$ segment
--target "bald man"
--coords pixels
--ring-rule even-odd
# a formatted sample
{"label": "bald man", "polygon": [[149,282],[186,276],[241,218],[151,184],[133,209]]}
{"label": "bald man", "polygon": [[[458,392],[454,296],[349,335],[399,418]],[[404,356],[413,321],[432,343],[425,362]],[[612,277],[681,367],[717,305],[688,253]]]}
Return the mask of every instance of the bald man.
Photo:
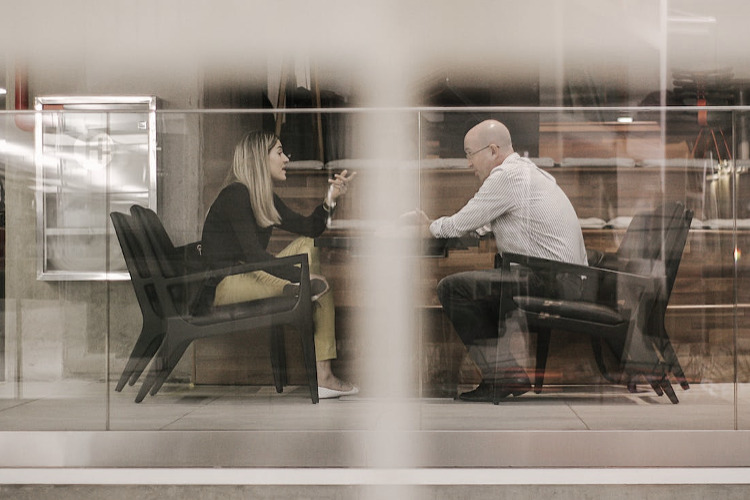
{"label": "bald man", "polygon": [[[429,230],[435,238],[459,237],[475,232],[481,234],[489,228],[494,235],[498,253],[510,252],[577,264],[587,264],[584,242],[577,215],[570,201],[550,174],[540,169],[531,161],[514,152],[509,130],[497,120],[487,120],[469,130],[464,139],[464,148],[470,167],[483,183],[471,200],[454,215],[438,218],[430,223]],[[460,400],[485,401],[527,392],[531,387],[527,374],[518,364],[508,346],[497,340],[501,282],[505,280],[521,281],[517,275],[503,277],[500,268],[459,273],[445,277],[438,285],[438,295],[444,310],[477,365],[482,371],[483,381],[475,390],[459,395]]]}

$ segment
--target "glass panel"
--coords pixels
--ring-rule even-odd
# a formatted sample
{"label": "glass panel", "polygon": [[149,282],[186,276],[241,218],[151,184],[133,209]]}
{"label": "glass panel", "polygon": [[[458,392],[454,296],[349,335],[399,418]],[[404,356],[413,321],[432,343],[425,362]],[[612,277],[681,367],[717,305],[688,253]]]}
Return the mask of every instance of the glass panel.
{"label": "glass panel", "polygon": [[[746,465],[749,461],[722,440],[745,451],[742,432],[750,427],[747,263],[750,211],[748,193],[747,2],[665,1],[573,2],[438,2],[430,14],[381,1],[331,14],[322,9],[264,10],[263,2],[233,3],[233,16],[242,27],[199,38],[184,28],[192,9],[181,9],[178,23],[144,22],[140,9],[89,9],[84,17],[71,9],[18,24],[24,51],[7,47],[3,74],[19,84],[0,108],[28,104],[27,91],[155,92],[170,107],[153,114],[157,171],[139,163],[132,177],[104,183],[97,173],[112,144],[93,130],[78,142],[82,121],[57,122],[67,138],[48,128],[57,186],[39,185],[34,147],[36,113],[0,113],[1,202],[2,316],[0,335],[0,440],[26,437],[12,430],[118,430],[74,435],[89,450],[105,453],[98,443],[154,441],[114,463],[166,448],[158,440],[181,439],[180,449],[199,450],[176,457],[148,457],[148,464],[172,465],[188,456],[210,467],[218,455],[239,466],[319,466],[320,450],[330,451],[325,466],[382,466],[382,472],[411,462],[422,444],[426,466],[625,466]],[[278,129],[290,163],[276,191],[292,210],[306,213],[320,206],[334,173],[353,168],[358,175],[315,240],[321,272],[331,286],[337,354],[332,373],[358,385],[361,393],[312,405],[307,368],[323,369],[289,327],[284,330],[285,345],[270,342],[272,330],[214,331],[203,338],[175,338],[214,323],[246,320],[244,305],[206,312],[225,273],[209,278],[196,256],[217,250],[201,240],[208,213],[222,190],[236,144],[248,129]],[[510,236],[500,222],[488,233],[437,240],[408,218],[450,216],[470,200],[481,184],[468,164],[497,153],[489,140],[467,146],[463,135],[487,117],[505,122],[527,170],[542,179],[552,177],[573,208],[587,253],[587,269],[555,267],[508,255],[496,263],[495,254],[508,238],[516,251],[532,252],[540,247],[518,243],[534,234],[530,223]],[[499,263],[522,276],[486,301],[498,329],[482,336],[451,321],[441,283],[455,273],[495,269]],[[693,215],[675,274],[663,257],[676,242],[663,217],[640,219],[668,202],[680,202]],[[146,361],[132,386],[117,387],[141,335],[155,334],[133,358]],[[308,290],[284,283],[263,307],[286,309]],[[92,118],[92,126],[120,126],[119,115],[81,108],[65,115]],[[503,368],[517,368],[471,402],[457,399]],[[52,270],[79,273],[56,280],[39,279],[39,247],[48,248]],[[284,350],[288,379],[277,394],[271,359]],[[280,253],[296,237],[274,229],[267,250]],[[283,441],[284,434],[324,444],[308,454]],[[131,203],[151,207],[165,233],[154,232],[150,212],[129,216]],[[143,142],[112,133],[140,152],[111,160],[141,162]],[[154,183],[125,191],[139,194],[122,202],[118,188],[142,181],[147,171]],[[224,28],[220,9],[211,18],[196,10],[196,23]],[[319,78],[324,89],[319,115],[309,90]],[[540,381],[545,328],[550,338],[539,395],[530,386]],[[110,225],[112,209],[128,217],[120,235]],[[245,25],[258,17],[269,27],[267,38]],[[92,262],[104,268],[104,280],[82,275]],[[176,352],[173,358],[150,359],[163,344]],[[167,291],[152,281],[155,273],[170,281]],[[151,369],[164,385],[144,385]],[[162,343],[166,316],[175,335]],[[60,462],[79,459],[66,446]],[[293,458],[274,462],[278,448]],[[695,454],[694,447],[723,452]],[[271,105],[294,111],[273,113]],[[326,93],[341,88],[345,98]]]}
{"label": "glass panel", "polygon": [[[107,282],[44,282],[37,279],[37,222],[35,204],[37,190],[34,148],[34,113],[2,114],[0,145],[2,152],[4,193],[3,201],[7,211],[3,228],[4,278],[2,349],[3,367],[0,389],[0,430],[105,430],[107,421],[106,359],[110,304]],[[87,256],[99,262],[106,262],[107,247],[103,240],[85,248]],[[98,207],[92,218],[79,226],[83,232],[100,229],[90,220],[103,220],[104,215]]]}
{"label": "glass panel", "polygon": [[[735,161],[735,175],[728,178],[735,180],[733,196],[736,201],[737,227],[733,253],[734,263],[734,294],[737,308],[732,317],[736,334],[735,353],[734,357],[736,378],[737,424],[738,429],[750,429],[750,404],[748,400],[750,383],[750,367],[748,355],[750,351],[750,324],[747,319],[748,297],[747,257],[743,258],[742,253],[747,253],[750,246],[750,233],[748,229],[748,220],[750,216],[750,206],[747,193],[750,162],[746,159],[750,157],[748,146],[749,133],[747,108],[734,114],[737,137],[734,142],[735,151],[740,159]],[[747,105],[747,88],[742,88],[740,104]]]}
{"label": "glass panel", "polygon": [[[34,251],[36,234],[34,144],[27,114],[3,115],[6,206],[14,212],[7,219],[7,262],[0,430],[369,430],[388,422],[389,428],[432,430],[698,430],[746,428],[746,393],[743,252],[748,208],[744,204],[746,161],[724,159],[720,141],[699,144],[702,128],[695,112],[640,109],[632,122],[593,121],[572,109],[487,109],[476,111],[430,108],[401,111],[334,110],[323,113],[323,158],[308,133],[296,133],[293,125],[312,119],[312,113],[288,113],[280,134],[284,152],[293,155],[275,191],[290,209],[307,215],[322,203],[330,180],[345,169],[358,172],[330,219],[323,215],[324,232],[314,238],[320,273],[329,280],[335,315],[336,358],[332,373],[359,386],[361,393],[312,406],[302,346],[292,327],[284,331],[288,384],[277,394],[271,363],[270,333],[222,332],[181,344],[159,390],[135,403],[150,370],[162,374],[162,366],[150,360],[162,336],[161,323],[148,318],[168,307],[164,301],[148,313],[158,285],[141,287],[134,281],[38,281]],[[494,269],[498,243],[491,233],[436,240],[412,220],[419,209],[432,219],[457,213],[481,186],[472,166],[495,150],[466,146],[464,133],[488,117],[507,122],[514,144],[529,168],[553,179],[572,205],[589,258],[620,252],[636,216],[677,201],[693,214],[676,275],[631,263],[624,272],[649,276],[651,287],[669,292],[641,307],[652,307],[638,334],[625,328],[621,346],[604,339],[598,365],[589,330],[553,327],[541,393],[523,389],[493,405],[454,400],[482,382],[484,364],[512,360],[526,370],[530,384],[536,383],[540,317],[527,316],[506,340],[466,345],[438,296],[438,282],[459,272]],[[236,145],[247,131],[273,124],[273,114],[259,110],[229,110],[221,112],[157,112],[158,202],[155,213],[176,250],[173,259],[157,253],[162,243],[145,220],[131,216],[135,256],[130,270],[143,284],[156,272],[172,276],[189,274],[209,211],[224,187]],[[195,311],[201,289],[176,279],[165,296],[185,325],[203,326],[211,321]],[[156,331],[152,347],[142,347],[146,371],[116,391],[140,335]],[[666,370],[679,406],[659,395],[638,370],[623,379],[620,368],[640,367],[651,362],[649,377]],[[275,255],[296,239],[292,232],[275,229],[267,249]],[[570,282],[555,276],[554,300],[580,301],[581,296],[567,295]],[[90,250],[106,261],[106,249],[126,241],[110,226],[109,241]],[[633,312],[614,301],[597,303],[604,318]],[[672,238],[660,225],[648,245],[663,253]],[[615,299],[624,300],[632,279],[616,277],[611,285]],[[738,123],[730,111],[712,113],[716,124]],[[681,388],[669,345],[683,371],[690,390]],[[713,132],[723,131],[731,152],[736,140],[722,124]],[[669,343],[658,332],[662,318]],[[224,311],[242,318],[241,308]],[[643,348],[657,357],[642,358]],[[207,279],[198,268],[200,286]],[[592,259],[590,267],[607,267]]]}
{"label": "glass panel", "polygon": [[[427,377],[439,382],[429,389],[444,398],[467,392],[494,375],[504,379],[506,385],[483,395],[467,394],[512,407],[518,418],[485,421],[487,414],[468,404],[460,420],[440,422],[439,429],[731,429],[735,427],[734,363],[735,357],[735,304],[746,302],[736,294],[735,238],[739,238],[747,216],[732,201],[742,197],[743,162],[725,159],[730,152],[732,113],[711,112],[713,125],[700,126],[695,112],[665,113],[665,122],[646,109],[634,120],[593,122],[574,111],[551,114],[422,112],[423,146],[421,204],[430,217],[455,214],[473,196],[480,184],[471,170],[481,172],[491,153],[466,139],[473,160],[462,158],[461,141],[447,131],[466,130],[485,119],[498,118],[507,123],[517,151],[533,150],[528,167],[552,176],[574,208],[591,267],[603,267],[652,276],[659,291],[655,300],[643,302],[654,308],[638,331],[611,329],[609,322],[624,325],[622,303],[633,289],[626,276],[612,275],[611,290],[584,287],[582,280],[606,279],[599,276],[558,271],[546,281],[535,282],[541,275],[523,281],[531,290],[508,289],[506,312],[517,310],[505,324],[508,336],[486,340],[494,331],[476,318],[497,315],[499,273],[490,271],[478,279],[475,270],[492,268],[495,251],[503,244],[507,251],[571,262],[571,257],[548,241],[549,234],[535,226],[537,218],[552,217],[558,226],[564,205],[545,211],[527,180],[510,192],[498,191],[493,203],[523,212],[523,222],[511,215],[494,227],[507,232],[475,239],[471,247],[451,250],[445,258],[425,269],[427,275],[441,281],[443,309],[433,290],[426,290],[424,302],[434,306],[425,312],[431,319],[423,333]],[[683,250],[660,213],[657,228],[652,219],[638,218],[674,201],[689,210],[692,217]],[[675,246],[675,260],[664,270],[653,269],[653,256],[648,263],[631,260],[646,255],[645,243],[658,254]],[[545,329],[551,329],[546,367],[538,365],[540,338]],[[680,409],[662,416],[669,401],[660,388],[673,386]],[[609,303],[584,297],[587,293],[613,293]],[[601,314],[596,328],[574,315]],[[543,377],[542,393],[534,395],[530,386]],[[530,134],[522,124],[536,121],[540,126]],[[631,110],[612,110],[613,115],[634,116]],[[670,128],[673,123],[683,123],[677,132]],[[623,255],[630,255],[631,263],[622,263]],[[662,320],[666,336],[649,332],[660,332]],[[477,339],[476,331],[491,331]],[[499,397],[510,392],[523,397]],[[517,376],[519,365],[528,375]],[[662,382],[665,371],[671,384]],[[509,201],[519,191],[527,193]],[[480,217],[470,223],[488,222]],[[426,418],[427,429],[435,422]]]}
{"label": "glass panel", "polygon": [[[164,381],[154,396],[142,391],[155,364],[151,363],[141,375],[128,371],[127,363],[140,334],[137,308],[126,285],[112,284],[128,313],[120,314],[111,331],[112,402],[111,429],[200,429],[280,430],[363,429],[370,426],[372,398],[386,382],[371,373],[383,374],[380,359],[390,356],[389,375],[402,374],[391,386],[415,395],[417,363],[408,352],[414,349],[411,273],[415,272],[414,228],[400,226],[399,216],[418,205],[418,170],[416,142],[404,139],[417,137],[416,113],[409,111],[399,113],[369,112],[333,112],[320,115],[323,135],[305,131],[317,117],[308,113],[285,113],[280,136],[284,154],[292,157],[285,167],[284,180],[276,182],[274,191],[289,209],[304,215],[314,214],[312,231],[302,222],[273,230],[266,249],[269,254],[304,251],[295,232],[315,236],[312,250],[317,256],[309,271],[326,277],[331,290],[315,307],[315,323],[335,334],[335,349],[327,355],[321,348],[323,362],[333,354],[332,373],[369,391],[369,399],[349,401],[348,410],[328,412],[311,405],[303,348],[294,327],[284,329],[288,381],[278,395],[270,360],[272,331],[267,328],[199,332]],[[235,217],[223,204],[231,192],[226,189],[236,149],[247,132],[275,123],[271,113],[233,111],[205,113],[157,112],[160,150],[159,200],[158,216],[174,246],[188,245],[202,239],[203,258],[223,275],[221,266],[264,256],[251,248],[246,257],[233,255],[224,260],[215,240],[229,246],[244,234],[226,234],[227,217]],[[337,199],[332,215],[320,207],[332,181],[345,172],[352,178],[346,193]],[[195,320],[200,327],[224,319],[208,314]],[[292,419],[278,418],[292,408],[298,416]],[[322,387],[329,389],[337,383],[321,377]],[[240,218],[235,222],[249,229],[250,222]],[[314,226],[321,213],[325,227]],[[224,297],[220,281],[215,297]],[[317,365],[317,370],[327,370],[326,363]],[[201,196],[184,196],[194,190]],[[236,202],[248,204],[247,197]],[[278,408],[269,412],[269,403]],[[320,152],[318,138],[325,148]]]}

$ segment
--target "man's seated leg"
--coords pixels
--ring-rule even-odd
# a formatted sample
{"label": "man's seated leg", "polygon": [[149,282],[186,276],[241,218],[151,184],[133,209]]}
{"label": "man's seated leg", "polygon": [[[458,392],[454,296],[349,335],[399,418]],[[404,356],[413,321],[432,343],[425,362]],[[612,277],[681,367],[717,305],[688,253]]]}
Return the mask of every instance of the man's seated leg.
{"label": "man's seated leg", "polygon": [[499,308],[503,282],[511,281],[517,288],[523,280],[515,273],[504,276],[500,268],[491,270],[463,272],[451,275],[441,280],[438,286],[438,295],[444,310],[462,341],[467,347],[471,358],[482,372],[483,380],[479,387],[473,391],[460,395],[461,399],[471,401],[494,401],[512,394],[517,396],[530,390],[530,383],[528,377],[513,355],[514,351],[525,352],[526,348],[516,349],[511,348],[511,341],[514,336],[509,333],[498,338],[498,328]]}
{"label": "man's seated leg", "polygon": [[489,402],[495,402],[510,395],[519,396],[531,390],[531,384],[527,374],[523,367],[527,365],[529,353],[528,348],[528,331],[525,327],[525,322],[519,320],[519,315],[515,313],[500,326],[500,336],[490,339],[477,340],[474,344],[468,347],[468,351],[471,358],[478,366],[482,374],[482,381],[476,389],[459,395],[459,399],[466,401]]}
{"label": "man's seated leg", "polygon": [[475,340],[496,337],[499,311],[499,302],[502,280],[502,270],[482,270],[462,272],[450,275],[444,278],[438,283],[437,294],[445,313],[449,318],[457,333],[465,345],[472,345]]}

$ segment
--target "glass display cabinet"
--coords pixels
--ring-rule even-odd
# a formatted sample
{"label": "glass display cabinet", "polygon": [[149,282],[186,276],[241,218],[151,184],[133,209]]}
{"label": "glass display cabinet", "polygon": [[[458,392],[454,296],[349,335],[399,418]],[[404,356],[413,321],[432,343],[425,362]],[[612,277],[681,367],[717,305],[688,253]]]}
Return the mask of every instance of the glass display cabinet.
{"label": "glass display cabinet", "polygon": [[35,139],[38,278],[42,280],[111,280],[128,278],[123,258],[107,215],[113,211],[126,211],[133,204],[156,208],[156,98],[152,96],[48,96],[35,98]]}

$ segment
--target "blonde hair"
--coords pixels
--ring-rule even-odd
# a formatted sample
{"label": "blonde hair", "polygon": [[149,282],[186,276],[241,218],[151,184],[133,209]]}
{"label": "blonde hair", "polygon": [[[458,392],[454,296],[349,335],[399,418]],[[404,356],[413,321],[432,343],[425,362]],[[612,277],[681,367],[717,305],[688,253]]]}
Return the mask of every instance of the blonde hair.
{"label": "blonde hair", "polygon": [[263,228],[281,224],[281,217],[274,205],[273,198],[273,185],[268,166],[268,155],[279,140],[275,134],[263,131],[254,131],[245,135],[238,143],[235,148],[232,168],[227,177],[225,184],[227,185],[233,182],[239,182],[246,186],[251,204],[257,224]]}

